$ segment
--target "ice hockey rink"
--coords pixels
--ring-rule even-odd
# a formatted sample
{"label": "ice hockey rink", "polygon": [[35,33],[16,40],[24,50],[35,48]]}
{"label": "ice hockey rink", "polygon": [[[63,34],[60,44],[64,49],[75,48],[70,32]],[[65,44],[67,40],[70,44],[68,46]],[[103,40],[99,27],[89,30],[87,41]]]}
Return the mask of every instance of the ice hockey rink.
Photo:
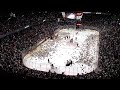
{"label": "ice hockey rink", "polygon": [[52,39],[48,39],[37,47],[36,49],[26,55],[23,59],[23,64],[28,68],[40,71],[48,72],[50,71],[54,73],[60,74],[64,73],[66,75],[77,75],[77,74],[81,75],[89,73],[97,69],[98,65],[99,47],[99,32],[95,30],[91,30],[87,29],[78,30],[71,28],[67,29],[56,30],[55,35],[56,36]]}

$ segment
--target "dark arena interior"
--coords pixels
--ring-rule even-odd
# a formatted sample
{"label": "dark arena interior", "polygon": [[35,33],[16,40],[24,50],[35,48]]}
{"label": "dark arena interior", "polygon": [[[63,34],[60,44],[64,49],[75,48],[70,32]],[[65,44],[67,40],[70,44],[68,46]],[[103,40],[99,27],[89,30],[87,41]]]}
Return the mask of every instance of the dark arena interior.
{"label": "dark arena interior", "polygon": [[[26,10],[22,11],[18,10],[9,10],[9,12],[3,13],[0,17],[0,76],[1,78],[14,79],[116,79],[120,78],[119,76],[120,68],[120,39],[120,13],[114,13],[109,11],[110,15],[102,14],[104,15],[96,14],[85,14],[82,19],[80,28],[78,28],[78,30],[82,30],[87,29],[95,30],[99,32],[99,41],[98,68],[91,72],[83,75],[78,75],[80,74],[74,75],[65,75],[64,73],[60,74],[59,74],[55,72],[47,71],[49,72],[40,71],[28,68],[23,64],[23,59],[26,54],[31,52],[39,46],[38,43],[44,39],[45,40],[54,38],[54,32],[58,29],[62,29],[75,28],[76,24],[75,20],[63,19],[61,12],[62,11],[48,11],[30,10]],[[70,13],[73,11],[66,11]],[[103,13],[108,13],[107,11]],[[60,21],[58,19],[59,17]]]}

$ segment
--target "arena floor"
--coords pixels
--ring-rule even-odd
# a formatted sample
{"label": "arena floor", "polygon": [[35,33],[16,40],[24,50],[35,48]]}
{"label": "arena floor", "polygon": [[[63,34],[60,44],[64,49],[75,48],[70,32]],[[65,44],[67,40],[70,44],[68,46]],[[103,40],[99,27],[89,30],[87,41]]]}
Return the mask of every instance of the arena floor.
{"label": "arena floor", "polygon": [[55,37],[52,39],[48,39],[43,43],[40,45],[33,51],[27,54],[23,59],[23,64],[28,68],[40,71],[49,72],[49,71],[59,73],[57,74],[61,74],[63,73],[66,75],[76,75],[79,73],[80,75],[89,73],[93,71],[98,68],[98,64],[99,48],[99,33],[98,31],[86,29],[82,30],[78,30],[70,28],[69,29],[65,29],[59,30],[55,33]]}

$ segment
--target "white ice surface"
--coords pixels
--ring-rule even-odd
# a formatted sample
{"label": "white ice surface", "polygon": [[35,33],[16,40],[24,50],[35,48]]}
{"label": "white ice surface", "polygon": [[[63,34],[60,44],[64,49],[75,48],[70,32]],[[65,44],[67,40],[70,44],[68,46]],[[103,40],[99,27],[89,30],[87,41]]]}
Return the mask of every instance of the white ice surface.
{"label": "white ice surface", "polygon": [[[99,41],[99,33],[97,31],[91,30],[85,30],[79,31],[71,30],[63,29],[65,30],[60,30],[58,33],[60,37],[64,37],[65,35],[61,34],[66,32],[69,33],[70,37],[70,39],[67,39],[67,40],[63,38],[64,39],[54,41],[52,41],[56,43],[50,47],[48,48],[53,48],[56,50],[54,51],[49,51],[49,53],[47,57],[36,57],[29,54],[24,57],[23,62],[26,67],[37,70],[42,71],[48,72],[50,70],[54,72],[54,71],[59,74],[61,74],[63,71],[65,75],[77,75],[77,73],[82,74],[90,73],[91,72],[97,68],[97,65],[94,64],[98,62],[98,52],[99,48],[98,45]],[[90,59],[88,58],[93,58],[91,65],[87,65],[87,64],[82,62],[80,63],[76,63],[80,58],[80,53],[86,54],[86,52],[89,52],[89,55],[92,55],[86,58]],[[87,44],[86,40],[91,34],[96,35],[98,36],[96,39],[95,37],[95,43],[93,43],[94,45],[91,44],[89,48],[89,50],[87,50],[85,45]],[[76,44],[72,44],[68,43],[71,38],[73,38],[74,41],[79,43],[79,47],[76,46]],[[67,60],[72,60],[74,64],[73,64],[70,66],[66,66]],[[51,69],[51,64],[50,64],[51,62],[54,66],[54,69]],[[44,43],[48,43],[50,41],[48,40]],[[49,64],[48,62],[48,58],[50,62]],[[75,39],[77,36],[77,40]],[[76,36],[77,31],[78,33]],[[36,49],[39,49],[39,45],[38,48]],[[86,57],[86,55],[83,56]],[[33,53],[35,53],[34,51]],[[76,58],[73,58],[74,57]]]}

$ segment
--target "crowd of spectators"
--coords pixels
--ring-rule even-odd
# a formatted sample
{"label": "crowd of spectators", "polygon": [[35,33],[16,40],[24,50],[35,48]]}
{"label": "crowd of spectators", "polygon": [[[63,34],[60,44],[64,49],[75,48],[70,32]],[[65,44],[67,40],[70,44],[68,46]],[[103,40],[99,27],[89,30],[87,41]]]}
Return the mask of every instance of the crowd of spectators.
{"label": "crowd of spectators", "polygon": [[[0,31],[0,35],[5,34],[11,32],[13,32],[17,29],[22,28],[28,25],[31,25],[29,26],[33,25],[37,25],[43,22],[40,22],[44,20],[51,22],[49,21],[55,21],[56,20],[53,15],[50,15],[53,13],[41,12],[34,12],[36,13],[31,12],[21,13],[23,14],[17,13],[13,13],[11,11],[10,15],[9,14],[6,18],[2,17],[4,16],[0,17],[0,19],[3,18],[4,18],[4,20],[0,20],[0,28],[1,26]],[[13,14],[12,16],[11,14],[11,12]]]}
{"label": "crowd of spectators", "polygon": [[[102,20],[95,20],[94,18],[90,21],[84,18],[83,21],[83,25],[87,27],[84,28],[89,28],[93,29],[94,27],[97,28],[100,33],[100,43],[99,48],[100,46],[99,55],[99,69],[91,73],[85,75],[69,76],[65,76],[64,74],[60,75],[56,74],[57,73],[45,72],[37,71],[26,68],[22,63],[23,56],[22,58],[22,56],[25,51],[29,50],[30,47],[32,47],[38,42],[47,37],[50,37],[56,29],[60,27],[63,28],[69,27],[70,24],[62,22],[62,24],[58,24],[55,15],[56,15],[55,11],[53,14],[53,12],[46,15],[46,12],[41,15],[40,11],[38,14],[34,13],[26,15],[19,16],[14,18],[15,20],[14,25],[12,20],[12,24],[9,23],[5,25],[5,24],[1,22],[0,26],[1,24],[3,26],[0,31],[3,33],[1,34],[7,34],[5,33],[10,32],[24,26],[29,25],[27,24],[31,25],[30,27],[22,30],[13,34],[0,39],[1,43],[0,48],[0,57],[1,55],[0,64],[0,68],[5,71],[12,74],[16,75],[16,74],[20,77],[26,79],[40,78],[49,79],[49,78],[56,79],[64,79],[68,78],[73,79],[88,79],[97,78],[95,79],[104,78],[118,78],[119,76],[119,68],[120,64],[119,57],[120,53],[119,49],[120,44],[119,39],[120,39],[119,34],[120,32],[119,27],[120,27],[117,23],[113,25],[112,23],[114,20],[114,18],[110,17],[112,20],[111,22],[111,19],[106,19],[102,18]],[[42,21],[45,19],[45,22]]]}

